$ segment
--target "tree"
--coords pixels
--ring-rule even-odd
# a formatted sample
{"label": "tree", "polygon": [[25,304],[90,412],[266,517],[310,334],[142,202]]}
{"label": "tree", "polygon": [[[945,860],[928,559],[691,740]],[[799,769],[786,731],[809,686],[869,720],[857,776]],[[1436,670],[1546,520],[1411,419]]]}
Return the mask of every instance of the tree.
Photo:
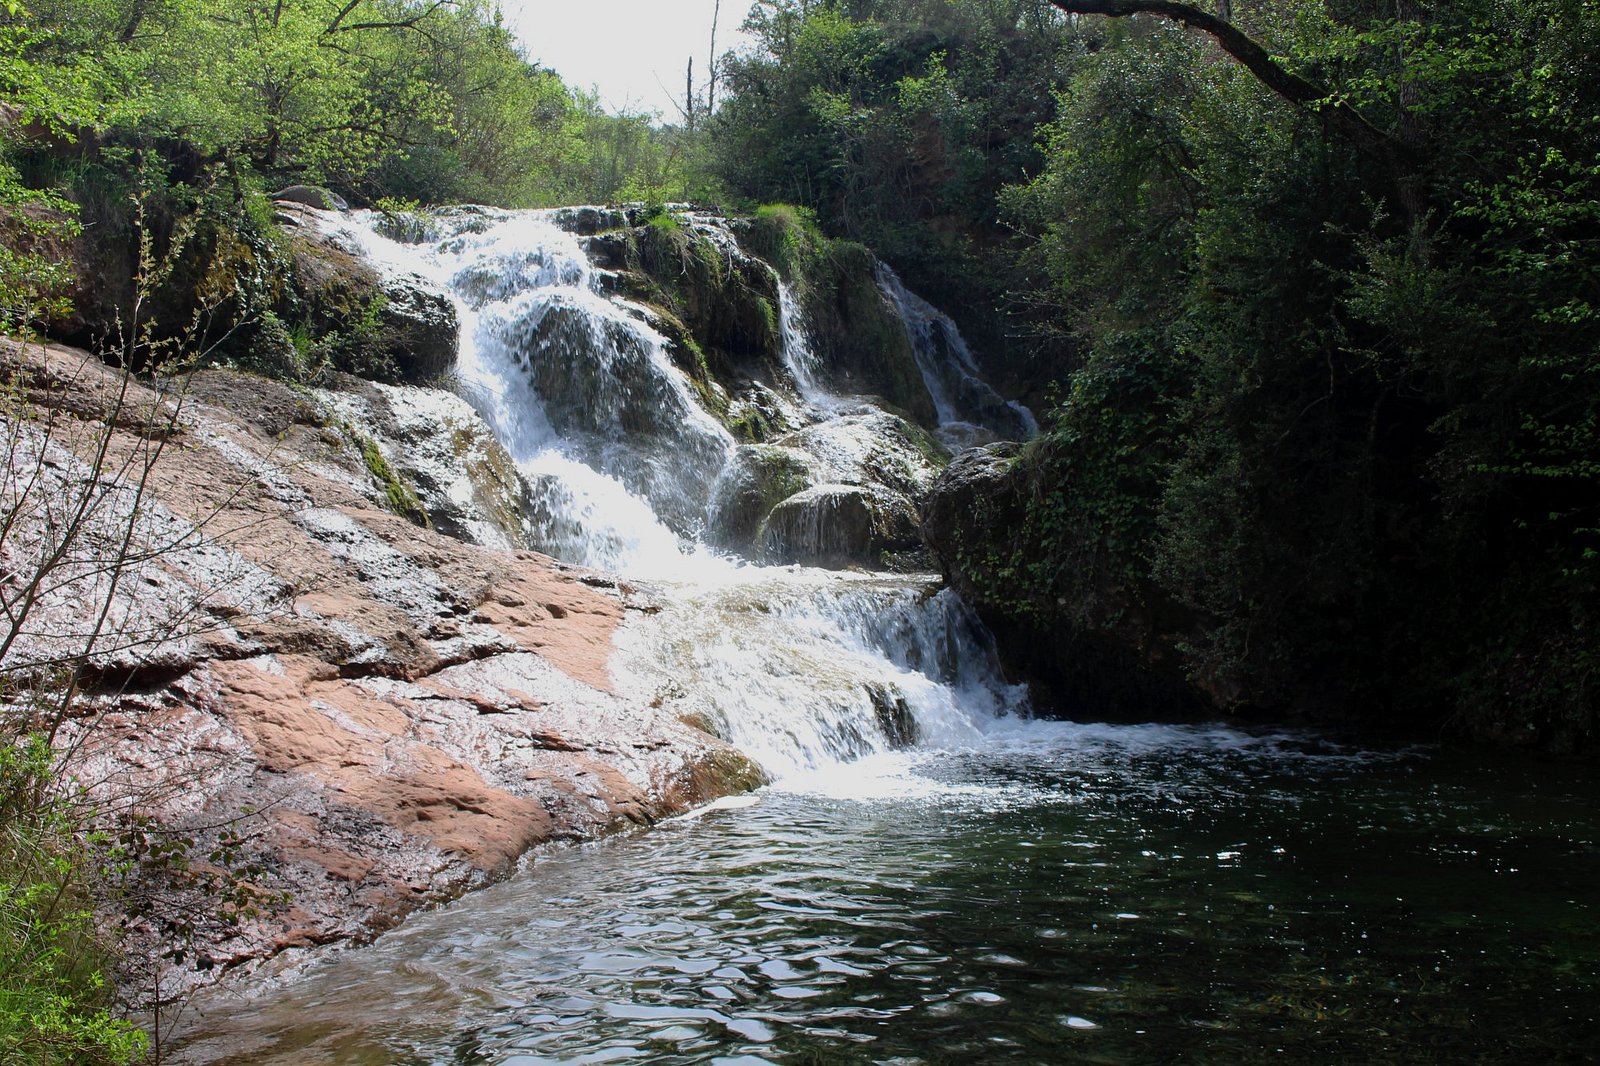
{"label": "tree", "polygon": [[1406,168],[1410,149],[1368,121],[1348,100],[1292,71],[1282,60],[1232,22],[1228,16],[1170,0],[1050,0],[1054,6],[1070,14],[1089,14],[1119,17],[1146,14],[1174,21],[1205,33],[1271,91],[1294,104],[1316,112],[1361,150],[1397,174]]}

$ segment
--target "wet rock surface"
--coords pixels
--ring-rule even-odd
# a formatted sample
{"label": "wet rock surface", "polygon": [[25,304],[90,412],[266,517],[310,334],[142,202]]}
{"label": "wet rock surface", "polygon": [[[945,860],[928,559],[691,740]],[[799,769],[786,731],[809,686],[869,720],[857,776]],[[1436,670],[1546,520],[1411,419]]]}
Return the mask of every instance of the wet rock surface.
{"label": "wet rock surface", "polygon": [[761,527],[760,538],[767,557],[776,562],[834,566],[876,562],[884,553],[903,551],[916,547],[919,541],[917,513],[903,496],[870,487],[832,484],[816,486],[785,499],[773,509]]}
{"label": "wet rock surface", "polygon": [[291,280],[296,299],[318,332],[364,328],[370,332],[368,342],[374,351],[383,351],[389,366],[373,369],[373,374],[412,384],[427,383],[451,370],[458,354],[458,322],[454,304],[447,295],[419,276],[383,270],[366,258],[346,225],[332,213],[302,202],[285,200],[275,203],[275,220],[286,235]]}
{"label": "wet rock surface", "polygon": [[854,409],[838,411],[828,418],[775,437],[772,443],[740,446],[734,453],[716,485],[711,514],[712,525],[724,543],[772,562],[817,565],[827,567],[882,566],[885,556],[920,548],[918,500],[935,478],[944,457],[924,432],[897,416],[863,404]]}
{"label": "wet rock surface", "polygon": [[[162,396],[135,384],[119,405],[116,374],[76,349],[6,346],[2,355],[42,421],[57,412],[62,426],[48,441],[26,431],[50,486],[68,493],[85,478],[84,448],[111,415],[110,470],[148,472],[144,496],[112,490],[83,550],[100,553],[129,521],[147,554],[131,564],[111,597],[114,634],[92,658],[84,714],[67,725],[77,773],[107,800],[128,804],[207,846],[223,825],[242,836],[245,853],[271,872],[263,888],[288,892],[288,904],[208,936],[195,966],[171,967],[161,978],[164,997],[273,960],[278,968],[316,945],[370,938],[415,908],[505,876],[536,843],[584,838],[651,820],[756,782],[760,774],[736,750],[657,707],[618,695],[608,668],[613,636],[630,612],[630,589],[616,580],[563,566],[537,553],[474,545],[419,526],[386,509],[384,490],[343,424],[388,442],[401,469],[438,481],[424,496],[454,505],[452,522],[516,540],[489,517],[502,502],[456,498],[450,463],[494,462],[481,439],[456,452],[449,433],[429,448],[408,419],[407,393],[368,385],[340,400],[221,370],[201,375],[187,395]],[[9,662],[58,652],[98,590],[90,568],[40,603]],[[416,406],[461,418],[444,394],[416,391]],[[42,532],[23,523],[4,548],[17,553]],[[135,922],[129,947],[136,953],[161,933]]]}

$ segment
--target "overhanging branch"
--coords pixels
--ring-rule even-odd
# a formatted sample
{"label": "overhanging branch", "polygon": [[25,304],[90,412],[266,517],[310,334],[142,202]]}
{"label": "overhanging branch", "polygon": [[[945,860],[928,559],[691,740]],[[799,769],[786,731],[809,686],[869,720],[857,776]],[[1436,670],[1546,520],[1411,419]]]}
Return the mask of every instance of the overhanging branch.
{"label": "overhanging branch", "polygon": [[1328,90],[1288,70],[1267,49],[1228,20],[1189,4],[1160,0],[1050,0],[1055,7],[1070,14],[1087,14],[1120,17],[1145,13],[1181,23],[1212,36],[1223,50],[1253,74],[1266,88],[1295,105],[1315,112],[1363,153],[1386,167],[1397,180],[1411,170],[1413,152],[1402,142],[1372,124],[1345,100],[1334,99]]}

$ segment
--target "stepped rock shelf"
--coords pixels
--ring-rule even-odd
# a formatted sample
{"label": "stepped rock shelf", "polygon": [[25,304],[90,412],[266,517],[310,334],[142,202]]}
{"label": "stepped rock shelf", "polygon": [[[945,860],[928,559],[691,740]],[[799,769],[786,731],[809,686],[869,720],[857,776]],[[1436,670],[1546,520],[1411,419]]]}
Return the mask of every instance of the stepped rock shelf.
{"label": "stepped rock shelf", "polygon": [[[169,970],[167,996],[245,963],[332,941],[369,938],[415,908],[505,875],[529,848],[648,822],[760,781],[760,771],[729,745],[646,702],[619,697],[607,666],[615,630],[639,605],[624,584],[536,553],[476,546],[423,528],[384,509],[358,447],[305,396],[264,379],[222,370],[197,374],[146,494],[148,542],[173,545],[120,582],[112,612],[118,617],[168,620],[157,648],[134,647],[96,662],[79,776],[123,795],[139,793],[163,823],[207,838],[226,825],[242,833],[292,899],[287,910],[269,912],[205,946],[200,969]],[[58,347],[10,347],[4,358],[21,364],[39,408],[93,416],[118,392],[118,376],[84,352]],[[46,604],[36,628],[40,655],[54,631],[70,627],[78,605],[70,597]],[[139,446],[137,421],[113,432],[113,453],[129,453]],[[58,452],[47,470],[70,479],[77,463]],[[212,515],[202,535],[186,535],[184,515]],[[135,388],[133,407],[160,403],[154,393]]]}
{"label": "stepped rock shelf", "polygon": [[[68,727],[81,780],[209,847],[232,835],[287,904],[204,932],[195,962],[163,971],[163,1000],[235,972],[283,971],[329,943],[366,941],[414,910],[508,875],[532,848],[641,825],[792,772],[917,741],[959,743],[983,719],[1021,711],[1025,694],[1002,681],[989,640],[971,612],[929,574],[888,572],[922,567],[919,505],[952,448],[1032,430],[1032,416],[985,386],[956,329],[860,249],[814,247],[808,267],[779,269],[749,249],[775,242],[757,226],[678,209],[665,216],[599,209],[515,213],[460,207],[403,222],[282,203],[278,223],[291,232],[297,278],[380,287],[395,311],[381,324],[402,373],[387,384],[340,375],[308,387],[220,368],[195,373],[173,394],[129,382],[81,349],[8,343],[3,354],[35,423],[65,426],[48,441],[25,429],[51,487],[68,494],[89,476],[73,437],[110,421],[110,453],[132,471],[162,442],[140,496],[127,484],[104,493],[90,541],[108,547],[130,521],[142,553],[110,592],[119,635],[90,665],[85,714]],[[42,602],[19,653],[45,660],[97,589],[91,578]],[[152,922],[133,922],[136,952],[163,935]]]}

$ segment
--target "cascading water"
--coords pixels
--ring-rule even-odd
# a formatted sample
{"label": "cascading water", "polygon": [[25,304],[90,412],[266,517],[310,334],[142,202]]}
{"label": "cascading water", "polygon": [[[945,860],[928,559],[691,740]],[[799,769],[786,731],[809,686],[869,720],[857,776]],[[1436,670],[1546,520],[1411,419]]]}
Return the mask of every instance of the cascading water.
{"label": "cascading water", "polygon": [[954,448],[998,435],[1003,439],[1025,439],[1038,433],[1038,424],[1031,412],[1019,402],[1004,400],[980,375],[968,344],[953,321],[906,287],[898,276],[887,264],[878,264],[878,283],[899,311],[924,381],[940,419],[939,436]]}
{"label": "cascading water", "polygon": [[[623,631],[613,670],[622,689],[706,721],[781,780],[912,742],[947,747],[975,744],[990,721],[1024,711],[1022,690],[1003,683],[982,630],[960,600],[925,576],[845,574],[797,567],[761,567],[714,553],[704,545],[708,522],[720,517],[715,493],[736,449],[730,434],[704,411],[645,308],[607,296],[578,239],[558,226],[552,213],[473,209],[442,216],[422,243],[399,244],[369,231],[359,235],[368,255],[390,269],[428,276],[457,299],[461,326],[458,384],[504,444],[534,491],[536,546],[566,560],[648,582],[662,608]],[[780,283],[778,311],[796,421],[806,422],[787,449],[821,484],[809,491],[830,505],[881,489],[860,486],[859,469],[873,461],[901,491],[915,491],[931,473],[869,455],[893,437],[892,417],[863,402],[844,402],[823,390],[794,296]],[[714,220],[689,218],[727,256],[742,254]],[[795,530],[824,525],[825,514],[802,511]]]}
{"label": "cascading water", "polygon": [[779,322],[783,347],[785,368],[793,378],[803,398],[815,407],[827,407],[837,402],[818,382],[818,360],[812,348],[801,317],[799,302],[789,284],[779,277],[777,281],[779,297]]}
{"label": "cascading water", "polygon": [[[1509,1063],[1575,1061],[1599,1044],[1600,942],[1590,887],[1600,854],[1600,816],[1585,767],[1441,761],[1416,751],[1360,753],[1323,738],[1207,727],[1082,725],[1023,720],[1017,693],[997,680],[981,630],[955,596],[918,578],[738,564],[704,549],[695,534],[720,456],[833,478],[851,476],[865,444],[894,420],[849,399],[795,401],[810,422],[773,444],[736,446],[696,411],[651,328],[627,307],[601,299],[578,246],[543,215],[478,213],[451,218],[422,246],[370,241],[375,254],[451,286],[463,303],[462,383],[542,494],[540,541],[566,557],[643,576],[660,609],[624,627],[612,672],[639,697],[714,724],[779,777],[779,785],[592,847],[546,854],[520,875],[427,914],[255,1001],[230,996],[177,1053],[190,1066],[608,1062],[677,1066],[803,1062],[896,1064],[1207,1061],[1254,1064],[1390,1061],[1414,1050],[1431,1060]],[[926,313],[908,325],[951,343],[949,328]]]}

